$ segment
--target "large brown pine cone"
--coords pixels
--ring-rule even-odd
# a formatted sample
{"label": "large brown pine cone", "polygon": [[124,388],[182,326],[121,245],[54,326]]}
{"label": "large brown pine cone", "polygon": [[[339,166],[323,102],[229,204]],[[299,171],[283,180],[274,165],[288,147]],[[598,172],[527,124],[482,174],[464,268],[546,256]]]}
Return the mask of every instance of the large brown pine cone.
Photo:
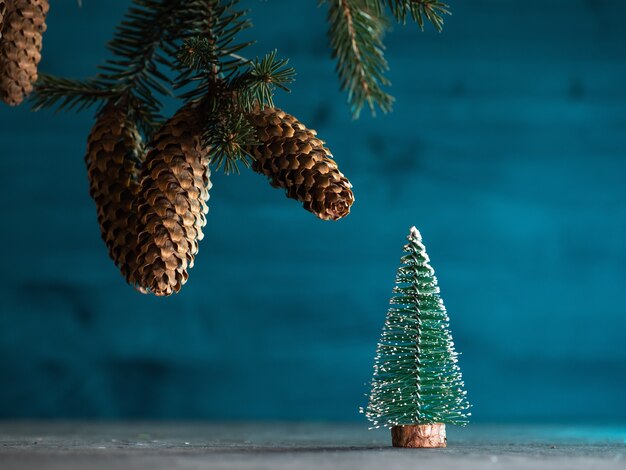
{"label": "large brown pine cone", "polygon": [[111,257],[129,283],[133,284],[141,290],[136,278],[136,264],[137,216],[136,197],[140,189],[139,180],[144,153],[141,137],[135,125],[128,117],[126,106],[111,102],[101,110],[88,138],[87,152],[85,158],[89,177],[90,193],[96,204],[101,235],[107,246]]}
{"label": "large brown pine cone", "polygon": [[7,2],[7,7],[2,24],[2,43],[0,49],[0,97],[8,104],[13,106],[21,103],[25,97],[32,91],[34,83],[37,79],[37,67],[41,58],[42,36],[46,28],[45,20],[49,9],[48,0],[11,0]]}
{"label": "large brown pine cone", "polygon": [[302,202],[304,208],[324,220],[337,220],[347,215],[354,200],[350,182],[339,170],[330,152],[316,136],[316,132],[307,128],[294,117],[277,108],[266,108],[252,113],[251,118],[256,127],[260,145],[251,146],[248,150],[255,158],[252,168],[268,177],[272,186],[286,189],[287,196]]}
{"label": "large brown pine cone", "polygon": [[188,268],[192,268],[198,249],[198,241],[203,238],[202,228],[206,223],[208,192],[210,188],[209,151],[201,144],[201,129],[198,111],[191,105],[186,105],[162,126],[149,145],[150,149],[142,173],[141,188],[138,205],[141,228],[138,239],[138,259],[141,284],[156,295],[166,296],[179,291],[188,278]]}

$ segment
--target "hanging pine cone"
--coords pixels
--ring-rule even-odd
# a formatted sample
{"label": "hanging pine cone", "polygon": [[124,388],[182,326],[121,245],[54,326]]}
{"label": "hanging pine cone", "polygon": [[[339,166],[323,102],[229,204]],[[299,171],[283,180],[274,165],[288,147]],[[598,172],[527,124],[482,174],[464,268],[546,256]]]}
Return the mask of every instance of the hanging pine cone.
{"label": "hanging pine cone", "polygon": [[138,259],[141,284],[157,295],[166,296],[179,291],[188,278],[188,268],[192,268],[198,249],[198,241],[203,238],[202,228],[206,223],[208,192],[211,186],[208,149],[201,145],[199,114],[193,106],[187,105],[181,109],[161,127],[154,137],[143,168],[138,206],[141,228],[138,239]]}
{"label": "hanging pine cone", "polygon": [[324,220],[337,220],[347,215],[354,200],[351,184],[339,170],[329,150],[323,146],[324,142],[316,137],[316,132],[307,128],[294,117],[277,108],[265,108],[252,114],[251,118],[256,127],[260,145],[251,146],[248,150],[255,158],[252,168],[268,177],[272,186],[286,189],[287,196],[302,202],[304,208]]}
{"label": "hanging pine cone", "polygon": [[12,0],[7,2],[7,6],[2,25],[2,43],[0,49],[0,97],[8,104],[13,106],[21,103],[25,97],[32,91],[34,83],[37,79],[37,66],[41,59],[42,35],[46,28],[45,20],[49,9],[48,0]]}
{"label": "hanging pine cone", "polygon": [[3,24],[3,20],[5,15],[6,9],[6,1],[4,0],[0,0],[0,39],[2,36]]}
{"label": "hanging pine cone", "polygon": [[144,156],[144,151],[141,137],[135,125],[128,117],[126,106],[110,102],[100,112],[89,136],[85,160],[89,177],[90,193],[96,204],[101,235],[107,246],[111,257],[129,283],[137,286],[136,271],[137,210],[136,199],[140,186],[138,181]]}

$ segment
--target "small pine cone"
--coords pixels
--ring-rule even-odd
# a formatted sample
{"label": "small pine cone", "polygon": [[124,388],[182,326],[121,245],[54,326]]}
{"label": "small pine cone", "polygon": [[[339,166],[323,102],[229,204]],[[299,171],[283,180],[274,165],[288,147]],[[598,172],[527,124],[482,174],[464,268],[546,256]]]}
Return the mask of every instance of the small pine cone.
{"label": "small pine cone", "polygon": [[198,251],[198,241],[203,238],[202,228],[206,223],[208,192],[211,186],[208,149],[202,146],[199,113],[193,106],[187,105],[182,108],[160,128],[149,145],[150,149],[143,168],[138,206],[141,228],[138,239],[139,271],[142,285],[157,296],[166,296],[179,291],[188,278],[188,268],[193,267],[194,258]]}
{"label": "small pine cone", "polygon": [[7,2],[7,7],[2,23],[2,44],[0,48],[0,98],[11,106],[19,105],[28,94],[32,91],[34,83],[37,79],[37,66],[41,59],[42,36],[46,28],[45,20],[49,9],[48,0],[12,0]]}
{"label": "small pine cone", "polygon": [[255,158],[252,168],[268,177],[272,186],[286,189],[287,196],[302,202],[304,208],[324,220],[337,220],[347,215],[354,200],[350,182],[339,170],[330,152],[316,136],[316,132],[307,128],[294,117],[277,108],[267,108],[255,111],[250,117],[256,128],[260,145],[251,146],[248,150]]}
{"label": "small pine cone", "polygon": [[135,125],[128,117],[126,107],[110,102],[100,112],[89,136],[85,161],[87,166],[90,188],[90,193],[96,204],[101,235],[109,250],[109,254],[128,282],[137,287],[136,273],[137,269],[136,261],[137,219],[136,197],[140,189],[139,180],[144,153],[141,137]]}

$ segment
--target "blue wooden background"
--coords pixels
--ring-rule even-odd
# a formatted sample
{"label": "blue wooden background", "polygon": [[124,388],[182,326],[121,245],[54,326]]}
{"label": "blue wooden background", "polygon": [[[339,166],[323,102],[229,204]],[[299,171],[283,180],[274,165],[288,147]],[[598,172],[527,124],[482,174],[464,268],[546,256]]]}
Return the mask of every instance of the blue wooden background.
{"label": "blue wooden background", "polygon": [[[299,72],[292,94],[277,96],[280,106],[320,132],[353,184],[357,200],[349,217],[337,223],[320,222],[254,173],[214,177],[206,237],[183,293],[165,300],[139,295],[124,284],[101,243],[82,158],[93,114],[58,114],[0,107],[0,132],[2,213],[0,290],[0,417],[46,417],[359,420],[358,407],[364,404],[374,354],[406,231],[413,223],[420,228],[441,284],[476,421],[616,421],[626,419],[626,243],[626,3],[620,0],[491,0],[455,1],[443,34],[396,26],[386,41],[396,103],[394,114],[352,121],[328,56],[324,7],[317,8],[315,0],[251,0],[258,53],[277,47]],[[53,1],[41,70],[84,78],[107,56],[103,46],[129,2],[86,0],[82,9],[70,0]]]}

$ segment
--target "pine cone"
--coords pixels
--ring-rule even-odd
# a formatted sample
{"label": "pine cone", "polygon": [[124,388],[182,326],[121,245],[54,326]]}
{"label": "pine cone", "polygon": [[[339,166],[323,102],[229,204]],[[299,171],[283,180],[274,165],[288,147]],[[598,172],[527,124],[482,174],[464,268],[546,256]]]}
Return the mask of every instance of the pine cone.
{"label": "pine cone", "polygon": [[347,215],[354,200],[351,184],[339,170],[329,150],[323,146],[324,142],[316,137],[316,132],[307,128],[294,117],[277,108],[266,108],[255,112],[250,116],[256,127],[260,145],[251,146],[248,150],[255,158],[252,168],[268,177],[272,186],[286,189],[287,196],[302,202],[304,208],[324,220],[337,220]]}
{"label": "pine cone", "polygon": [[5,15],[6,9],[6,1],[4,0],[0,0],[0,39],[2,36],[3,24],[3,20]]}
{"label": "pine cone", "polygon": [[194,258],[198,251],[198,241],[203,238],[202,228],[206,223],[208,192],[211,186],[208,148],[202,147],[199,114],[193,106],[187,105],[182,108],[160,128],[154,137],[143,169],[138,206],[141,228],[138,239],[139,271],[142,285],[158,296],[166,296],[179,291],[188,278],[187,270],[193,266]]}
{"label": "pine cone", "polygon": [[136,249],[137,232],[136,197],[140,189],[139,180],[144,153],[141,137],[135,125],[128,117],[126,107],[110,102],[100,112],[88,138],[87,152],[85,157],[90,185],[90,193],[96,204],[101,235],[109,250],[109,254],[128,282],[136,286]]}
{"label": "pine cone", "polygon": [[49,9],[48,0],[13,0],[8,2],[2,28],[2,45],[0,49],[0,97],[8,104],[13,106],[21,103],[25,97],[32,91],[34,83],[37,79],[37,65],[41,59],[42,35],[46,28],[45,20]]}

